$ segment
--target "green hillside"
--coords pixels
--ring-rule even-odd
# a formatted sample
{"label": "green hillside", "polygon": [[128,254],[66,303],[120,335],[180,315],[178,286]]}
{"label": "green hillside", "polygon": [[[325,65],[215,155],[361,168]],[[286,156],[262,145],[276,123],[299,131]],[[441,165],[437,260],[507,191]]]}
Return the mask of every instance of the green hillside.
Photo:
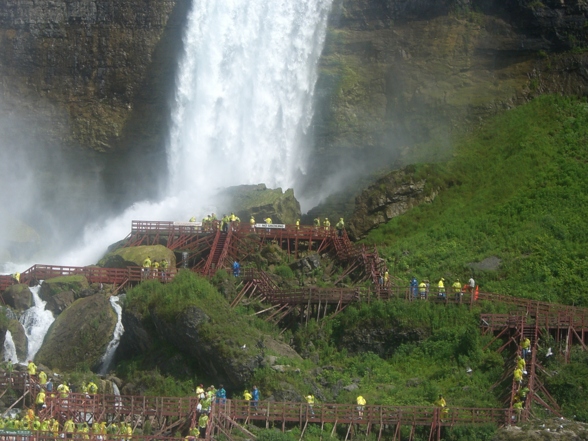
{"label": "green hillside", "polygon": [[[416,173],[427,178],[429,184],[441,189],[434,203],[416,208],[370,233],[367,239],[369,243],[383,244],[382,253],[388,260],[394,274],[407,281],[414,275],[418,279],[429,278],[432,282],[443,276],[451,282],[457,278],[464,282],[473,273],[482,290],[578,305],[588,305],[588,263],[586,259],[588,236],[588,102],[579,99],[545,96],[498,116],[471,135],[458,142],[453,159],[444,165],[417,165]],[[501,262],[496,270],[474,269],[469,265],[491,257],[499,258]]]}

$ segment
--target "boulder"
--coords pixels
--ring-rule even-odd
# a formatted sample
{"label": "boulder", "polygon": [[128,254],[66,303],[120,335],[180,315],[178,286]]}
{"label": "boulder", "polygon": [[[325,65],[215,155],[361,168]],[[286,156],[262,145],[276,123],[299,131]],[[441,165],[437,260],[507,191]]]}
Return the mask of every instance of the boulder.
{"label": "boulder", "polygon": [[119,248],[106,254],[99,262],[98,266],[110,268],[119,268],[131,266],[142,266],[144,260],[148,257],[153,261],[160,261],[167,259],[169,263],[169,268],[176,268],[176,261],[174,252],[163,245],[152,245],[150,246],[143,246]]}
{"label": "boulder", "polygon": [[46,309],[50,310],[56,316],[60,314],[75,301],[75,295],[74,291],[63,291],[53,296],[47,301],[46,305]]}
{"label": "boulder", "polygon": [[406,212],[412,208],[424,203],[431,203],[437,195],[437,189],[427,186],[426,178],[416,178],[413,167],[407,167],[406,169],[394,171],[380,179],[363,191],[356,199],[356,207],[350,220],[346,225],[349,236],[354,239],[359,239],[365,236],[370,230],[387,221]]}
{"label": "boulder", "polygon": [[315,269],[320,268],[321,264],[321,259],[320,255],[316,254],[312,254],[294,262],[289,265],[292,270],[297,271],[301,271],[305,274],[309,274],[311,272]]}
{"label": "boulder", "polygon": [[5,304],[9,306],[15,310],[23,311],[29,308],[33,305],[33,297],[31,292],[29,288],[26,284],[17,284],[9,286],[2,294],[2,298]]}
{"label": "boulder", "polygon": [[81,275],[73,275],[67,276],[58,277],[46,280],[42,283],[39,295],[44,301],[48,301],[55,295],[67,291],[73,291],[75,297],[75,294],[83,291],[89,288],[89,283],[85,276]]}
{"label": "boulder", "polygon": [[112,337],[117,318],[116,314],[112,308],[107,296],[98,294],[77,300],[68,308],[59,315],[48,331],[43,344],[36,357],[36,362],[44,364],[54,369],[69,370],[75,369],[79,363],[83,363],[86,367],[94,367],[98,366]]}
{"label": "boulder", "polygon": [[257,344],[243,347],[236,335],[234,340],[225,340],[218,338],[214,331],[214,325],[206,312],[195,306],[190,306],[184,310],[172,321],[152,310],[150,314],[158,334],[161,338],[166,340],[195,359],[201,369],[217,381],[230,388],[240,388],[251,380],[256,369],[265,366],[265,350],[270,350],[281,356],[301,359],[292,348],[264,335],[259,331],[253,328],[243,329],[244,335],[248,333],[247,338],[257,338]]}
{"label": "boulder", "polygon": [[[244,223],[248,223],[252,215],[258,223],[263,223],[265,218],[270,217],[273,223],[277,223],[294,224],[301,215],[300,203],[295,198],[293,189],[289,189],[282,193],[282,188],[272,189],[268,189],[265,184],[259,184],[257,185],[245,185],[230,187],[222,191],[218,196],[221,206],[226,208],[227,213],[234,212]],[[217,213],[221,215],[224,213]]]}

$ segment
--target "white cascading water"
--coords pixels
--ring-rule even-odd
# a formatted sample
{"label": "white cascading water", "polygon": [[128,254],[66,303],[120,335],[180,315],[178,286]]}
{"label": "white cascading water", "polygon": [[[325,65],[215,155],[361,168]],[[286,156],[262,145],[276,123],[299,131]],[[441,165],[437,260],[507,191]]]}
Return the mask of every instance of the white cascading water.
{"label": "white cascading water", "polygon": [[307,153],[304,142],[313,114],[313,98],[317,75],[317,66],[324,42],[331,0],[199,0],[193,2],[184,38],[185,53],[180,61],[168,149],[169,180],[166,199],[156,204],[139,203],[105,225],[89,227],[85,233],[84,244],[71,253],[61,257],[57,263],[82,265],[95,263],[104,253],[104,245],[115,242],[128,234],[132,220],[186,220],[193,215],[205,216],[207,207],[214,205],[214,194],[220,188],[234,185],[264,183],[269,187],[296,188],[297,177],[306,169]]}
{"label": "white cascading water", "polygon": [[191,189],[195,198],[203,191],[208,197],[216,187],[264,182],[270,187],[294,187],[296,176],[306,168],[306,151],[301,144],[310,125],[313,114],[312,99],[317,76],[317,65],[324,41],[331,0],[235,0],[229,1],[206,0],[194,2],[185,39],[185,54],[180,68],[170,145],[168,152],[171,175],[170,190]]}
{"label": "white cascading water", "polygon": [[102,375],[107,374],[111,366],[116,350],[119,346],[120,340],[124,332],[124,328],[122,324],[122,308],[119,303],[119,297],[117,296],[110,297],[110,302],[117,315],[117,322],[114,329],[113,337],[109,343],[102,359],[98,373]]}
{"label": "white cascading water", "polygon": [[23,313],[19,320],[23,327],[28,340],[27,357],[22,362],[29,360],[33,360],[36,354],[40,348],[47,333],[51,325],[55,319],[51,311],[45,309],[46,302],[41,299],[38,294],[41,285],[30,288],[33,295],[33,299],[34,305]]}
{"label": "white cascading water", "polygon": [[9,361],[13,363],[13,364],[18,363],[16,348],[12,336],[11,332],[7,329],[3,346],[3,361]]}

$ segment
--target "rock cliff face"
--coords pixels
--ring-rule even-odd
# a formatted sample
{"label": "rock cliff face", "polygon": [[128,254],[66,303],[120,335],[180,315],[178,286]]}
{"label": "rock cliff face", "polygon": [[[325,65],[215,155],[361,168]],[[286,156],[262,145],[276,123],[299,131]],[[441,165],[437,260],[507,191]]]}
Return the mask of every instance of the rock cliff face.
{"label": "rock cliff face", "polygon": [[[307,176],[307,188],[298,196],[313,202],[325,195],[354,185],[356,176],[410,163],[445,159],[451,152],[452,137],[479,123],[480,119],[516,105],[540,93],[588,93],[588,33],[586,29],[588,6],[584,0],[334,0],[325,48],[321,61],[312,136],[316,146]],[[112,204],[156,196],[158,179],[163,179],[165,135],[177,61],[182,48],[181,35],[191,1],[170,0],[6,0],[0,4],[0,127],[9,146],[26,146],[25,150],[5,147],[7,157],[36,164],[44,181],[40,188],[58,187],[61,173],[75,180],[77,189],[59,202],[74,212],[84,196],[104,184],[108,195],[102,202]],[[55,195],[41,191],[36,200],[53,200]],[[65,148],[65,156],[53,155]]]}
{"label": "rock cliff face", "polygon": [[[114,188],[121,183],[118,171],[123,170],[137,177],[148,175],[147,171],[166,162],[154,160],[153,154],[161,153],[168,113],[166,111],[170,89],[173,85],[178,52],[181,48],[181,32],[190,2],[178,2],[174,0],[112,0],[108,1],[86,0],[5,0],[0,5],[0,119],[17,113],[31,145],[39,145],[54,152],[66,147],[104,153],[116,151],[114,156],[83,156],[79,159],[84,165],[81,175],[90,181],[103,167],[106,185]],[[150,176],[151,183],[161,172]],[[126,192],[124,187],[115,193]],[[131,154],[140,150],[140,155]]]}
{"label": "rock cliff face", "polygon": [[317,108],[313,127],[317,146],[309,176],[314,185],[306,191],[316,191],[316,182],[329,182],[338,189],[353,186],[353,176],[369,174],[387,167],[395,168],[410,163],[443,160],[451,153],[452,137],[477,125],[481,119],[519,104],[540,93],[588,94],[588,60],[585,49],[588,45],[588,7],[585,1],[575,0],[556,1],[446,0],[335,0],[332,13],[317,86]]}

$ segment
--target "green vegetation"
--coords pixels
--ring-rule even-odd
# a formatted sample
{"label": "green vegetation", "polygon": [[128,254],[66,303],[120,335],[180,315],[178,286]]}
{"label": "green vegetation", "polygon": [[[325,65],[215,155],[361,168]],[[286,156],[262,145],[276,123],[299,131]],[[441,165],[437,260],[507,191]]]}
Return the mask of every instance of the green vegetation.
{"label": "green vegetation", "polygon": [[[414,274],[418,279],[429,278],[432,282],[443,276],[450,281],[460,277],[463,283],[473,273],[483,290],[579,305],[588,305],[588,300],[584,294],[588,289],[588,263],[585,245],[588,239],[588,220],[585,215],[588,205],[588,151],[585,146],[588,139],[588,102],[579,99],[545,96],[519,108],[506,112],[457,145],[454,160],[440,166],[418,166],[419,170],[441,190],[433,204],[421,206],[375,230],[367,238],[368,242],[385,245],[380,251],[388,261],[394,274],[408,281]],[[472,269],[472,264],[494,256],[501,260],[498,270]]]}
{"label": "green vegetation", "polygon": [[[324,384],[348,386],[355,383],[369,403],[389,405],[431,405],[441,392],[453,406],[476,407],[500,407],[494,396],[488,393],[490,386],[502,373],[503,359],[491,350],[483,351],[482,346],[489,341],[481,338],[479,328],[479,311],[471,311],[465,307],[445,307],[426,302],[389,301],[350,307],[318,330],[312,327],[300,330],[296,335],[296,347],[303,347],[312,342],[318,353],[323,366],[330,365],[331,369],[322,371],[318,381]],[[352,403],[356,396],[356,392],[341,391],[335,398],[339,403]],[[380,350],[384,357],[380,357],[371,350]],[[472,374],[465,373],[468,368],[472,369]],[[355,348],[352,353],[346,347]]]}
{"label": "green vegetation", "polygon": [[69,276],[63,276],[50,279],[43,282],[40,293],[41,298],[46,300],[60,292],[71,290],[75,292],[78,292],[89,287],[89,284],[85,276],[81,275],[71,275]]}
{"label": "green vegetation", "polygon": [[[588,227],[584,214],[588,204],[588,149],[588,104],[583,100],[555,97],[543,97],[495,118],[457,145],[453,160],[444,164],[418,164],[411,167],[417,178],[426,178],[428,188],[438,189],[438,196],[432,204],[419,207],[371,232],[366,242],[380,244],[380,254],[388,260],[392,273],[407,282],[412,276],[433,281],[443,276],[451,284],[458,277],[464,282],[473,274],[483,290],[587,306],[584,294],[588,272],[585,247]],[[291,326],[283,335],[304,358],[296,360],[278,356],[278,364],[287,365],[283,373],[266,366],[256,369],[252,381],[260,386],[262,398],[286,392],[292,397],[314,392],[318,407],[323,402],[353,403],[359,393],[371,404],[430,406],[441,392],[451,407],[503,407],[503,387],[491,388],[503,375],[510,352],[496,353],[504,341],[498,340],[487,347],[493,337],[480,335],[480,312],[509,313],[506,305],[483,303],[473,310],[463,306],[397,300],[348,307],[341,313],[320,323],[310,320],[307,326]],[[147,315],[155,313],[171,322],[189,306],[201,307],[210,317],[210,335],[218,335],[221,342],[238,336],[253,345],[261,332],[279,338],[277,328],[251,315],[267,306],[251,303],[230,310],[226,298],[211,283],[188,272],[183,272],[167,287],[154,280],[145,283],[129,292],[125,305]],[[568,365],[558,356],[545,358],[546,347],[557,348],[553,341],[542,341],[540,360],[545,360],[546,374],[541,374],[546,387],[559,403],[565,416],[588,422],[588,407],[584,392],[588,385],[588,356],[575,347]],[[144,360],[127,360],[118,367],[121,375],[149,385],[149,393],[189,393],[195,381],[179,372],[145,372],[141,364]],[[443,440],[491,440],[496,427],[456,427],[444,429]],[[287,432],[249,427],[262,440],[292,440],[301,438],[300,428],[291,426]],[[218,272],[212,283],[225,292],[235,292],[234,280],[225,272]],[[340,269],[317,268],[315,284],[331,284]],[[270,267],[285,285],[294,277],[291,269],[277,261]],[[317,441],[333,428],[326,423],[323,433],[318,426],[308,425],[303,439]],[[177,351],[160,341],[154,359],[178,359]],[[471,265],[492,257],[501,263],[496,268]],[[371,440],[376,438],[359,430],[353,438]],[[428,431],[418,429],[416,439],[427,439]],[[342,439],[346,433],[336,432]]]}
{"label": "green vegetation", "polygon": [[239,343],[254,347],[259,338],[260,334],[251,324],[253,318],[240,315],[230,308],[225,298],[204,278],[200,277],[189,271],[180,271],[171,284],[164,285],[156,281],[148,281],[129,291],[124,306],[134,309],[144,315],[154,313],[169,323],[174,323],[180,314],[190,307],[196,307],[205,312],[209,320],[201,326],[200,331],[203,338],[210,339],[220,342],[233,340],[237,335],[239,339]]}

